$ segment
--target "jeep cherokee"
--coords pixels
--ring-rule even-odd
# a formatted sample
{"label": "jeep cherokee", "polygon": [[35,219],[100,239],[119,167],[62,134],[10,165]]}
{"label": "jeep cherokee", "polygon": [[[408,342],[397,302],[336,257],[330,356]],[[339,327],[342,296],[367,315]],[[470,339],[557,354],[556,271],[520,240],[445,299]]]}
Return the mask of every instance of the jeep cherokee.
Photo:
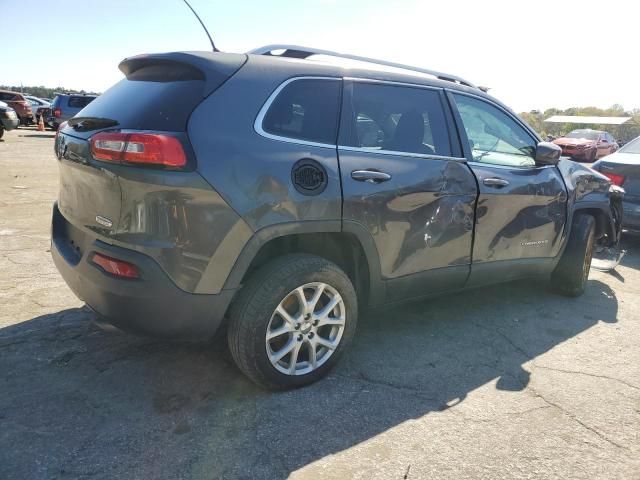
{"label": "jeep cherokee", "polygon": [[[98,321],[141,334],[207,339],[224,326],[232,356],[242,371],[261,386],[277,390],[309,384],[327,373],[353,338],[359,310],[530,276],[547,276],[558,291],[575,297],[584,291],[594,246],[616,246],[619,238],[621,201],[604,175],[560,157],[560,147],[546,143],[508,108],[469,82],[452,75],[360,57],[298,47],[274,45],[245,54],[190,52],[144,55],[124,59],[119,67],[126,77],[61,126],[54,143],[60,171],[60,188],[52,219],[52,256],[69,287],[96,312]],[[352,65],[314,61],[315,55],[346,58]]]}

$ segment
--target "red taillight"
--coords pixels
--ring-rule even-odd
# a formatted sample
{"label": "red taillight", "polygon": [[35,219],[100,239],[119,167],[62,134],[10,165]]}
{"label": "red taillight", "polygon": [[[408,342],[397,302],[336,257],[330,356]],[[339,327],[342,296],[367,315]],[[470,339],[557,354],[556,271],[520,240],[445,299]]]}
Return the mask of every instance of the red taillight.
{"label": "red taillight", "polygon": [[622,186],[625,180],[625,176],[607,172],[600,172],[611,180],[613,184],[618,186]]}
{"label": "red taillight", "polygon": [[159,165],[173,168],[184,167],[186,163],[186,156],[182,145],[178,139],[168,135],[145,133],[102,132],[95,135],[91,138],[91,152],[96,159],[113,162],[147,165]]}
{"label": "red taillight", "polygon": [[139,278],[139,271],[137,267],[131,263],[127,262],[103,255],[99,253],[94,253],[91,259],[93,263],[101,267],[106,272],[119,277],[131,279]]}
{"label": "red taillight", "polygon": [[60,108],[55,108],[53,111],[53,113],[54,117],[59,118],[61,117],[62,113]]}

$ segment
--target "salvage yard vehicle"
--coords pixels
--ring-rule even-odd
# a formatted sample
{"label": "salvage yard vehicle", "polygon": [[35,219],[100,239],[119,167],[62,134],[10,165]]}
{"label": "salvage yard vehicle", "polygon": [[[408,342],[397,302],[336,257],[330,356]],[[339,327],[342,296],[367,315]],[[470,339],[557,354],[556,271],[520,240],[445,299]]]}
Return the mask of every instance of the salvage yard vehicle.
{"label": "salvage yard vehicle", "polygon": [[602,131],[587,129],[572,130],[569,134],[552,141],[557,145],[561,147],[563,155],[568,156],[575,160],[582,160],[588,162],[593,162],[600,158],[613,153],[618,150],[619,147],[613,136],[606,132]]}
{"label": "salvage yard vehicle", "polygon": [[14,109],[20,120],[20,124],[24,125],[28,125],[34,122],[34,118],[30,103],[22,93],[5,90],[0,90],[0,101],[8,104],[8,106]]}
{"label": "salvage yard vehicle", "polygon": [[0,138],[2,138],[4,134],[5,130],[8,131],[15,129],[19,126],[19,118],[16,113],[14,109],[10,107],[4,102],[0,102]]}
{"label": "salvage yard vehicle", "polygon": [[623,227],[631,232],[640,233],[640,137],[637,137],[620,148],[617,152],[602,159],[593,164],[592,168],[608,177],[614,184],[624,188],[625,192],[623,203],[624,216]]}
{"label": "salvage yard vehicle", "polygon": [[[270,389],[299,387],[320,379],[331,369],[354,336],[359,310],[532,276],[546,276],[557,291],[574,297],[585,290],[594,246],[616,247],[620,234],[620,196],[611,194],[609,178],[560,156],[560,148],[544,141],[506,106],[462,78],[425,69],[304,47],[273,45],[244,54],[189,52],[143,55],[125,59],[118,66],[126,77],[60,127],[55,142],[61,185],[52,220],[52,253],[56,266],[72,290],[95,311],[98,322],[134,332],[176,338],[207,339],[225,328],[231,353],[239,368],[257,384]],[[330,61],[313,61],[317,54]],[[356,64],[345,69],[344,59]]]}
{"label": "salvage yard vehicle", "polygon": [[79,112],[98,96],[91,94],[58,93],[54,98],[49,108],[46,113],[45,123],[54,129],[58,129],[59,125],[71,118]]}

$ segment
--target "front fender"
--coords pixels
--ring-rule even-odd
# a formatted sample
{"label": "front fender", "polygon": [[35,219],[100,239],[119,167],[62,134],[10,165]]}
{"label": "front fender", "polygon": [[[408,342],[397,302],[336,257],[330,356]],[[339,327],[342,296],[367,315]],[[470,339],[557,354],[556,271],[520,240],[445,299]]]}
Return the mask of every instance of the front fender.
{"label": "front fender", "polygon": [[615,247],[619,242],[622,225],[622,196],[624,191],[618,187],[613,186],[607,177],[584,165],[562,158],[558,164],[558,168],[561,173],[567,189],[568,198],[567,203],[567,230],[566,235],[568,236],[574,215],[580,211],[592,213],[596,218],[601,244],[607,247]]}

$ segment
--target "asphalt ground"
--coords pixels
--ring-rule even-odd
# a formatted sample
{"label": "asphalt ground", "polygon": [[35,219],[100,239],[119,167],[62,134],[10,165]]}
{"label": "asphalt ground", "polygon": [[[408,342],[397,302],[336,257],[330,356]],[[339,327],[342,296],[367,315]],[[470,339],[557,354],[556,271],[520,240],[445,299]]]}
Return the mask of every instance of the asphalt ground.
{"label": "asphalt ground", "polygon": [[544,283],[529,281],[471,291],[369,313],[362,317],[352,347],[329,377],[307,388],[278,394],[261,391],[239,373],[222,343],[175,343],[103,331],[91,324],[91,315],[58,275],[49,253],[49,219],[57,188],[57,162],[53,154],[53,133],[21,128],[7,133],[0,143],[0,458],[0,479],[306,479],[640,479],[640,285],[640,238],[626,238],[627,255],[614,273],[592,271],[585,296],[572,300],[550,293]]}

